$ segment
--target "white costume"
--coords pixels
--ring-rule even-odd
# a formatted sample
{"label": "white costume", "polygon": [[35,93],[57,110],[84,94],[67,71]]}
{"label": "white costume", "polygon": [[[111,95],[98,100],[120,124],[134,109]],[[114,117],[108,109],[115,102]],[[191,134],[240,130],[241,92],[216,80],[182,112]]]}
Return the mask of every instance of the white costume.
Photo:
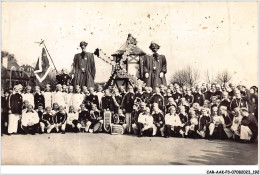
{"label": "white costume", "polygon": [[31,93],[23,93],[25,94],[21,94],[23,98],[23,103],[26,99],[29,103],[29,104],[33,106],[34,109],[34,95]]}
{"label": "white costume", "polygon": [[45,101],[45,107],[49,107],[48,106],[52,108],[52,106],[53,102],[52,104],[53,93],[51,92],[43,92],[43,94]]}

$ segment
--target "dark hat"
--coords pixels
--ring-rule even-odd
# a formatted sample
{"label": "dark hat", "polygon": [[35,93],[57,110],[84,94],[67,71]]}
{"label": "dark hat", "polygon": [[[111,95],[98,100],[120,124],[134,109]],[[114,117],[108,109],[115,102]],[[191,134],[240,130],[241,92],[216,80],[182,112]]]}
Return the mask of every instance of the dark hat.
{"label": "dark hat", "polygon": [[39,102],[38,107],[41,106],[43,107],[43,105],[44,104],[40,103]]}
{"label": "dark hat", "polygon": [[81,41],[80,43],[80,47],[84,45],[85,46],[87,46],[89,44],[84,41]]}
{"label": "dark hat", "polygon": [[149,47],[150,49],[155,48],[159,49],[160,48],[160,44],[159,46],[158,42],[152,41]]}

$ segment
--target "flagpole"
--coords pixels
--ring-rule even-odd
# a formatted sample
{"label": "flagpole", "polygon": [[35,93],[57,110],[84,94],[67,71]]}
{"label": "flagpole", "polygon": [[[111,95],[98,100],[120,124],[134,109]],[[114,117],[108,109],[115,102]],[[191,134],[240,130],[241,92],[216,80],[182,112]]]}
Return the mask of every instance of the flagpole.
{"label": "flagpole", "polygon": [[48,54],[52,62],[57,74],[58,74],[58,72],[52,58],[48,51],[48,50],[44,42],[44,40],[43,40],[39,43],[40,42],[36,42],[40,44],[40,45],[43,44],[43,45],[46,50],[46,51]]}

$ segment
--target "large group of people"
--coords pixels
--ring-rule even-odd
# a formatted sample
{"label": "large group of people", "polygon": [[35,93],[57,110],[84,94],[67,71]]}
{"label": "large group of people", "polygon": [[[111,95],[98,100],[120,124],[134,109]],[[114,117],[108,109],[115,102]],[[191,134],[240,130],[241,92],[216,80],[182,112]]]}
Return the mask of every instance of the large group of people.
{"label": "large group of people", "polygon": [[[248,89],[243,85],[226,84],[208,84],[204,83],[196,86],[182,86],[177,83],[170,84],[167,86],[161,85],[153,89],[150,87],[132,87],[130,84],[126,92],[124,86],[116,87],[114,86],[104,90],[100,85],[96,88],[76,85],[72,86],[63,82],[59,83],[53,91],[48,83],[44,90],[37,86],[33,87],[29,86],[15,85],[12,89],[2,90],[1,108],[2,112],[2,134],[12,135],[13,134],[30,134],[57,133],[76,132],[96,133],[103,132],[112,133],[112,126],[118,126],[122,128],[120,134],[131,134],[139,136],[137,137],[147,136],[151,137],[155,136],[168,138],[169,137],[199,138],[210,139],[232,139],[243,142],[254,142],[258,134],[258,89],[255,85]],[[106,113],[110,114],[111,118],[105,118]]]}

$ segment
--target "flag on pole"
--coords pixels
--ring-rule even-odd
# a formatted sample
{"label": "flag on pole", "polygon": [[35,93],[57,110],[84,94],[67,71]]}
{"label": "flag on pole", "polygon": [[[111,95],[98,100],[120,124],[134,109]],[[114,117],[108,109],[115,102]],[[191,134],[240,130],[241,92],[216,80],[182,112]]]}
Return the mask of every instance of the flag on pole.
{"label": "flag on pole", "polygon": [[34,72],[36,77],[40,83],[46,78],[49,73],[51,69],[51,61],[49,57],[46,52],[46,50],[43,46],[42,48],[42,52],[40,57],[39,57],[37,62],[36,65]]}

